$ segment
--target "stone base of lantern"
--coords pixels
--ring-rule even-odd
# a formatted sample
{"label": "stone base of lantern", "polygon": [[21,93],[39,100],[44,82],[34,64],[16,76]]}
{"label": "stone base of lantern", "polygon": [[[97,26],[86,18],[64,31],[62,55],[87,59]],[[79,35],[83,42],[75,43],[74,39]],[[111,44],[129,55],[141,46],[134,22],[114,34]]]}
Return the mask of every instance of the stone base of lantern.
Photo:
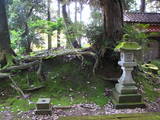
{"label": "stone base of lantern", "polygon": [[35,112],[36,115],[52,115],[52,109],[36,109]]}
{"label": "stone base of lantern", "polygon": [[51,100],[50,98],[39,98],[36,104],[36,108],[35,113],[37,115],[52,115],[52,111],[51,102],[50,104]]}
{"label": "stone base of lantern", "polygon": [[[118,93],[120,92],[115,89],[113,89],[112,98],[112,102],[115,108],[118,109],[133,108],[140,108],[145,107],[145,105],[142,101],[142,96],[136,92],[136,94],[134,89],[132,90],[126,89],[126,92],[124,88],[123,91],[124,92]],[[130,92],[132,91],[133,93]]]}

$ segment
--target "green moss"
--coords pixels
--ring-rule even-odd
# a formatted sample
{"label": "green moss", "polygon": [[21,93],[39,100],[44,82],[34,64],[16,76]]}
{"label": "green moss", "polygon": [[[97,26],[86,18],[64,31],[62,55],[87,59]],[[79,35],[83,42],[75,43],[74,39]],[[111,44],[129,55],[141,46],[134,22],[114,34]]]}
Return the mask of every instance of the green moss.
{"label": "green moss", "polygon": [[101,116],[85,116],[69,117],[63,117],[59,119],[61,120],[156,120],[160,119],[160,114],[158,113],[148,113],[146,114],[117,114],[113,115]]}
{"label": "green moss", "polygon": [[[7,109],[4,107],[8,107],[6,106],[10,107],[10,111],[16,112],[19,111],[27,111],[35,108],[34,104],[29,105],[27,100],[23,99],[17,99],[16,97],[12,97],[12,98],[7,99],[5,103],[1,105],[0,110],[0,111],[4,111]],[[23,104],[23,108],[22,106]]]}
{"label": "green moss", "polygon": [[15,57],[13,55],[7,54],[5,55],[6,57],[7,64],[1,69],[4,69],[10,66],[14,65],[13,60]]}
{"label": "green moss", "polygon": [[142,67],[144,70],[150,71],[155,70],[153,71],[158,71],[159,68],[155,65],[153,64],[143,64]]}
{"label": "green moss", "polygon": [[125,50],[129,50],[136,51],[141,49],[141,47],[138,43],[134,42],[122,42],[120,43],[116,46],[115,51]]}
{"label": "green moss", "polygon": [[[101,106],[105,105],[108,102],[109,98],[104,96],[104,91],[106,87],[108,88],[113,87],[113,84],[109,82],[104,81],[104,80],[97,76],[93,77],[92,73],[91,73],[87,70],[82,70],[80,65],[76,63],[68,62],[69,63],[61,64],[57,64],[51,65],[49,62],[48,65],[45,65],[46,69],[50,70],[47,75],[47,81],[42,83],[40,83],[35,73],[34,72],[26,73],[25,72],[15,76],[13,78],[17,83],[20,88],[25,89],[29,88],[27,81],[30,80],[32,81],[34,86],[38,86],[43,85],[46,87],[32,93],[30,100],[34,102],[36,102],[39,98],[43,97],[47,97],[51,98],[51,102],[53,105],[57,105],[64,106],[77,104],[84,103],[95,103]],[[33,108],[35,107],[33,106],[28,105],[27,101],[21,98],[19,99],[18,100],[16,96],[21,96],[17,94],[17,91],[13,90],[14,94],[13,96],[6,99],[2,105],[3,106],[9,106],[15,110],[13,111],[20,111],[18,110],[26,111]],[[22,105],[26,103],[26,106]],[[17,106],[19,107],[14,107]]]}

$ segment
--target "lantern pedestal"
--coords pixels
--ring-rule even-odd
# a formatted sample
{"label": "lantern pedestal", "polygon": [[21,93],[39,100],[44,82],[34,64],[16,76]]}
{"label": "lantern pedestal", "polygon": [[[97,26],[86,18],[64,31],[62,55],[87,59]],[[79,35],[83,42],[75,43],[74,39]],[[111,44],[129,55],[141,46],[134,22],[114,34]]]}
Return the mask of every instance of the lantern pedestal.
{"label": "lantern pedestal", "polygon": [[121,67],[122,71],[123,69],[123,73],[122,75],[118,81],[118,82],[113,90],[112,97],[112,102],[114,105],[116,109],[129,108],[134,108],[139,107],[137,108],[145,107],[144,103],[142,101],[142,96],[137,92],[138,88],[136,87],[136,83],[134,81],[132,76],[132,72],[135,66],[137,66],[136,62],[134,60],[134,53],[135,49],[123,49],[119,48],[119,50],[121,53],[121,59],[118,63]]}

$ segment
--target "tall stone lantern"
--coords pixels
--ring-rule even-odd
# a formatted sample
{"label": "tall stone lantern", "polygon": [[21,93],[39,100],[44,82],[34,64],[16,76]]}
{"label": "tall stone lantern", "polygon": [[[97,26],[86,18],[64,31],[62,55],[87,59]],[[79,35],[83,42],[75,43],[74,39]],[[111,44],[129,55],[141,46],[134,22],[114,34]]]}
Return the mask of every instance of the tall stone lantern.
{"label": "tall stone lantern", "polygon": [[135,66],[137,66],[137,64],[134,57],[134,53],[142,48],[137,44],[139,43],[133,42],[122,42],[114,49],[119,52],[120,52],[120,61],[118,63],[123,71],[122,75],[119,79],[117,84],[115,85],[115,89],[113,91],[112,101],[116,109],[125,108],[129,108],[144,107],[144,105],[142,101],[142,97],[138,92],[137,94],[137,89],[135,81],[134,81],[132,76],[132,72]]}

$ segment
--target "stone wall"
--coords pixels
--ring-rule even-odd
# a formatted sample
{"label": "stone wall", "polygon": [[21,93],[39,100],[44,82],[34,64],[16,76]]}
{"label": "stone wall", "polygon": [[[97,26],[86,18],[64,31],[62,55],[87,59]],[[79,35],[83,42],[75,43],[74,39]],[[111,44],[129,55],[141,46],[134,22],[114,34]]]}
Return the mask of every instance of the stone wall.
{"label": "stone wall", "polygon": [[148,49],[145,50],[144,55],[144,61],[148,61],[160,58],[160,39],[159,41],[157,40],[153,40],[149,43],[148,44]]}

